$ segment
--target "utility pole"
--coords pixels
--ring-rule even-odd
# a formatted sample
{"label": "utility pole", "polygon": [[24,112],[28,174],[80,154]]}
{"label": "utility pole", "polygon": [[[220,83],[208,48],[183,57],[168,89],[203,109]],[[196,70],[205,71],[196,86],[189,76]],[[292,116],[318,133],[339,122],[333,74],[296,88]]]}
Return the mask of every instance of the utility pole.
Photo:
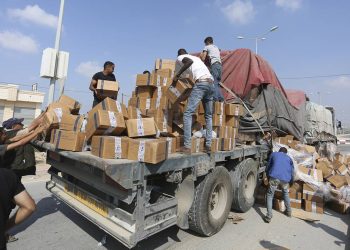
{"label": "utility pole", "polygon": [[50,83],[48,97],[48,101],[47,103],[48,105],[52,103],[54,99],[55,86],[58,60],[59,49],[60,47],[60,42],[62,26],[64,9],[64,4],[65,0],[60,0],[60,8],[58,20],[58,24],[56,32],[55,46],[56,54],[56,61],[55,65],[54,76],[50,79]]}

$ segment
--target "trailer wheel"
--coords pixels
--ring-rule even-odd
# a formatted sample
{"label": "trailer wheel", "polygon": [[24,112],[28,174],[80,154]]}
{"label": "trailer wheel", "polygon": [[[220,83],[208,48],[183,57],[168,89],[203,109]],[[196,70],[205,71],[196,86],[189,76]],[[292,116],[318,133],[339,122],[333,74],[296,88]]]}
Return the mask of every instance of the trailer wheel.
{"label": "trailer wheel", "polygon": [[230,172],[231,180],[232,178],[233,192],[233,197],[232,208],[239,212],[246,212],[254,205],[255,199],[254,195],[257,183],[257,176],[258,166],[256,161],[250,158],[243,161],[236,166],[234,170]]}
{"label": "trailer wheel", "polygon": [[226,221],[229,213],[232,201],[232,185],[229,173],[226,168],[221,166],[217,167],[196,185],[194,199],[189,214],[189,228],[194,231],[206,236],[210,236],[218,232],[222,228]]}

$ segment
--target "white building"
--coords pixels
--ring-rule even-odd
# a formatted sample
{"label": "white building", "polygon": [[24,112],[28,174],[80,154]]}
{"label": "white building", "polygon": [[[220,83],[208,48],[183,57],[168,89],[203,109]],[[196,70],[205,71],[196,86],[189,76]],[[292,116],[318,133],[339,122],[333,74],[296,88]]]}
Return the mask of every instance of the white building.
{"label": "white building", "polygon": [[28,125],[31,121],[41,113],[41,107],[44,100],[44,93],[34,91],[20,90],[18,85],[10,84],[0,84],[0,127],[2,122],[8,119],[13,117],[20,118],[24,118],[24,125]]}

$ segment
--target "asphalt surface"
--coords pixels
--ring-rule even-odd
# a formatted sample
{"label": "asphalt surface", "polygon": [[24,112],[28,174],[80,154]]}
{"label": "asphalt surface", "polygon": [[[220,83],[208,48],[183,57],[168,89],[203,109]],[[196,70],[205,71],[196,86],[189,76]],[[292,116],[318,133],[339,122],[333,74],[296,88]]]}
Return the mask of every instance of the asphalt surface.
{"label": "asphalt surface", "polygon": [[[243,220],[236,224],[228,220],[222,230],[212,237],[202,237],[190,231],[183,231],[174,226],[139,243],[135,249],[284,249],[350,249],[350,216],[339,214],[327,209],[319,222],[311,223],[295,218],[289,218],[278,212],[274,211],[274,217],[270,224],[263,223],[262,217],[267,210],[260,205],[256,205],[251,210],[243,214],[238,214]],[[126,249],[123,245],[108,235],[105,244],[101,244],[105,233],[66,205],[55,198],[45,189],[45,176],[32,180],[28,179],[24,181],[27,189],[37,203],[37,210],[33,216],[21,225],[11,231],[20,239],[8,245],[8,249],[91,249]],[[350,153],[350,145],[343,145],[338,148],[343,153]]]}

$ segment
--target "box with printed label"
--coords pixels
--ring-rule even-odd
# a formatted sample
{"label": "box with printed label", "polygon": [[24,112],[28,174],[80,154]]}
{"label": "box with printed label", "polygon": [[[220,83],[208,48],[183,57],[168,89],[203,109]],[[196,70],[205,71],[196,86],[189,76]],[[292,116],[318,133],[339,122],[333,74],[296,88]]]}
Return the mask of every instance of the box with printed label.
{"label": "box with printed label", "polygon": [[166,95],[171,103],[173,104],[181,102],[187,99],[189,96],[191,92],[193,84],[191,80],[186,78],[185,79],[181,79],[176,82],[175,86],[171,85],[169,87],[166,93]]}
{"label": "box with printed label", "polygon": [[127,159],[128,155],[128,144],[129,138],[127,137],[104,136],[93,136],[91,144],[91,152],[92,154],[101,158],[110,159]]}
{"label": "box with printed label", "polygon": [[128,110],[128,115],[129,119],[131,119],[146,118],[147,116],[147,110],[141,110],[138,108],[131,106],[129,106],[127,110]]}
{"label": "box with printed label", "polygon": [[225,115],[219,114],[213,114],[212,117],[212,126],[225,126]]}
{"label": "box with printed label", "polygon": [[239,117],[233,116],[226,116],[226,126],[230,126],[236,128],[240,127],[239,126]]}
{"label": "box with printed label", "polygon": [[144,73],[146,74],[138,74],[136,78],[136,86],[155,86],[153,87],[160,86],[166,86],[168,83],[168,78],[163,77],[158,74]]}
{"label": "box with printed label", "polygon": [[89,111],[88,113],[94,113],[98,110],[102,110],[111,111],[118,113],[122,113],[124,117],[124,119],[128,119],[128,114],[126,106],[118,101],[115,100],[108,97],[107,97]]}
{"label": "box with printed label", "polygon": [[171,154],[176,153],[177,149],[177,142],[175,137],[161,137],[160,139],[166,140],[168,144],[167,143],[168,154]]}
{"label": "box with printed label", "polygon": [[234,129],[233,127],[225,126],[216,126],[218,127],[213,127],[213,131],[215,131],[215,134],[216,132],[218,138],[234,138]]}
{"label": "box with printed label", "polygon": [[312,185],[304,184],[303,187],[303,198],[304,200],[308,200],[318,202],[323,202],[323,194],[322,190],[321,190],[316,187],[310,186]]}
{"label": "box with printed label", "polygon": [[303,173],[310,176],[315,180],[321,182],[323,181],[323,175],[321,170],[308,168],[302,166],[298,166],[298,170]]}
{"label": "box with printed label", "polygon": [[282,144],[287,145],[293,142],[294,137],[289,135],[288,135],[284,137],[278,137],[274,139],[276,142]]}
{"label": "box with printed label", "polygon": [[172,133],[173,116],[171,111],[167,109],[157,109],[155,115],[155,121],[157,126],[161,133]]}
{"label": "box with printed label", "polygon": [[157,86],[159,87],[155,87],[153,95],[153,98],[157,98],[160,99],[162,97],[166,97],[166,92],[168,88],[167,86]]}
{"label": "box with printed label", "polygon": [[102,97],[109,97],[113,99],[116,99],[118,94],[119,88],[119,83],[116,81],[98,80],[96,90],[97,94],[101,96]]}
{"label": "box with printed label", "polygon": [[156,70],[163,69],[170,69],[172,71],[176,70],[175,69],[176,62],[175,60],[167,59],[156,59],[155,64],[155,68]]}
{"label": "box with printed label", "polygon": [[150,98],[139,97],[133,98],[133,97],[129,99],[129,103],[128,106],[132,106],[141,109],[139,110],[150,109],[155,109],[156,107],[156,99]]}
{"label": "box with printed label", "polygon": [[239,104],[225,104],[225,111],[226,115],[230,116],[234,116],[238,117],[239,116],[243,116],[244,110],[243,105]]}
{"label": "box with printed label", "polygon": [[233,149],[234,147],[234,140],[231,138],[222,138],[221,143],[221,150],[224,151],[229,151]]}
{"label": "box with printed label", "polygon": [[85,141],[85,133],[72,131],[58,130],[54,129],[56,130],[52,130],[50,143],[54,145],[56,147],[54,148],[65,150],[78,152],[82,151]]}
{"label": "box with printed label", "polygon": [[[294,191],[290,189],[289,191],[289,195],[291,206],[292,208],[296,208],[301,209],[302,207],[302,193],[300,192],[294,192]],[[283,199],[283,195],[282,190],[276,190],[275,193],[274,197],[278,199]]]}
{"label": "box with printed label", "polygon": [[76,131],[80,131],[84,120],[84,117],[80,115],[63,114],[61,120],[61,121],[59,124],[59,129],[61,130]]}
{"label": "box with printed label", "polygon": [[204,148],[204,139],[202,138],[198,138],[192,137],[191,140],[191,153],[196,153],[203,152]]}
{"label": "box with printed label", "polygon": [[145,137],[154,136],[157,134],[154,118],[140,118],[138,119],[130,119],[126,121],[126,125],[129,138],[141,137]]}
{"label": "box with printed label", "polygon": [[155,91],[156,93],[157,88],[153,86],[137,86],[135,89],[135,93],[136,97],[147,98],[153,98],[154,96]]}
{"label": "box with printed label", "polygon": [[322,202],[318,202],[306,200],[304,201],[305,203],[305,211],[314,213],[323,214],[324,212],[324,203]]}
{"label": "box with printed label", "polygon": [[94,113],[90,112],[89,115],[88,120],[86,128],[87,139],[90,140],[90,138],[94,135],[119,135],[123,133],[126,127],[125,125],[125,121],[122,113],[118,113],[110,111],[102,110],[98,110]]}
{"label": "box with printed label", "polygon": [[212,138],[211,143],[211,152],[216,152],[221,151],[221,138]]}
{"label": "box with printed label", "polygon": [[131,160],[135,160],[141,162],[156,164],[167,159],[168,154],[167,147],[167,141],[163,139],[130,139],[129,142],[128,159]]}
{"label": "box with printed label", "polygon": [[78,114],[81,107],[81,104],[79,102],[72,98],[68,96],[64,95],[63,95],[59,98],[58,103],[60,103],[66,105],[69,109],[72,114]]}

